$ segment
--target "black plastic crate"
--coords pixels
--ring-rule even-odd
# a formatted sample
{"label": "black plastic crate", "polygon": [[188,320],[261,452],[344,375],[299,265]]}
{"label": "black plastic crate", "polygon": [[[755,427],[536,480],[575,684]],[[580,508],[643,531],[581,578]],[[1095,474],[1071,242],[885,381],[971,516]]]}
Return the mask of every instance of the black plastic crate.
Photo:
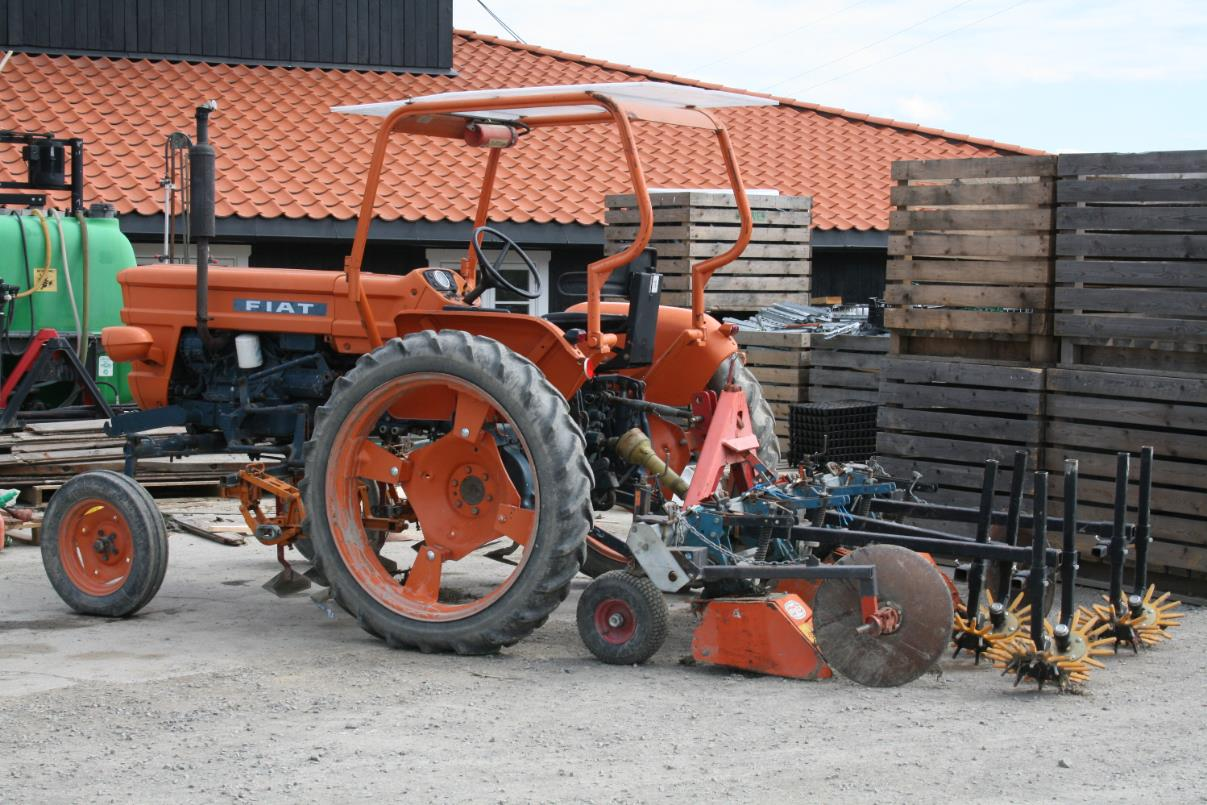
{"label": "black plastic crate", "polygon": [[877,405],[861,401],[832,401],[794,404],[790,409],[789,462],[796,465],[819,453],[822,461],[851,462],[864,462],[875,452],[877,432]]}

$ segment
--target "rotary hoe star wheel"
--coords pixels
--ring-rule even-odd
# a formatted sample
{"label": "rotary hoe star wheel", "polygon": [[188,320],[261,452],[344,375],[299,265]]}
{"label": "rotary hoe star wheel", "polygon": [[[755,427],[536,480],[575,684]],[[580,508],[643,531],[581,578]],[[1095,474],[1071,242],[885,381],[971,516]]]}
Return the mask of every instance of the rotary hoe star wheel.
{"label": "rotary hoe star wheel", "polygon": [[1103,627],[1105,636],[1112,640],[1116,653],[1120,645],[1130,645],[1135,653],[1141,647],[1152,647],[1164,640],[1173,639],[1168,630],[1179,625],[1184,614],[1176,611],[1180,606],[1180,601],[1170,600],[1170,593],[1166,592],[1158,596],[1154,585],[1150,585],[1143,596],[1132,595],[1126,603],[1117,608],[1111,602],[1109,596],[1104,596],[1104,603],[1092,605],[1093,618],[1091,624],[1094,628]]}
{"label": "rotary hoe star wheel", "polygon": [[962,604],[955,617],[953,629],[954,659],[964,650],[973,653],[975,662],[979,664],[981,657],[993,648],[1005,646],[1026,635],[1030,625],[1031,605],[1024,604],[1025,592],[1020,592],[1007,604],[995,601],[991,591],[984,592],[985,605],[979,608],[975,618],[968,616],[965,608]]}
{"label": "rotary hoe star wheel", "polygon": [[1040,648],[1028,637],[1020,637],[993,647],[985,653],[1005,675],[1013,674],[1015,687],[1025,680],[1037,683],[1039,691],[1048,683],[1053,683],[1062,691],[1070,690],[1087,682],[1092,670],[1106,668],[1096,657],[1108,655],[1111,651],[1106,647],[1112,639],[1104,636],[1105,627],[1092,628],[1093,614],[1080,608],[1069,625],[1044,623],[1046,638],[1044,647]]}

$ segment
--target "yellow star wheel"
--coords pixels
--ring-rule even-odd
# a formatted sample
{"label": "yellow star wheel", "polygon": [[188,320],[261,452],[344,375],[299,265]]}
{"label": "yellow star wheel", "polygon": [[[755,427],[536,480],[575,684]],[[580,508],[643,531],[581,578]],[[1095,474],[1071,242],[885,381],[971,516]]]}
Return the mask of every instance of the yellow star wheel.
{"label": "yellow star wheel", "polygon": [[986,605],[979,608],[975,618],[969,618],[963,605],[958,610],[954,620],[953,629],[954,659],[963,651],[971,651],[977,664],[981,656],[996,646],[1007,644],[1026,634],[1030,624],[1030,605],[1023,605],[1024,593],[1020,592],[1008,605],[994,601],[992,593],[986,590],[984,594]]}
{"label": "yellow star wheel", "polygon": [[1014,673],[1016,686],[1025,679],[1036,682],[1041,691],[1047,682],[1054,682],[1061,691],[1086,683],[1092,670],[1106,667],[1096,658],[1111,653],[1105,646],[1113,639],[1101,636],[1107,631],[1105,626],[1090,628],[1095,614],[1080,608],[1069,626],[1044,624],[1047,637],[1045,649],[1038,648],[1030,638],[1020,637],[993,647],[985,653],[1004,674]]}
{"label": "yellow star wheel", "polygon": [[1093,604],[1093,617],[1091,628],[1104,627],[1103,635],[1113,640],[1115,651],[1122,644],[1131,646],[1135,652],[1140,646],[1151,647],[1164,640],[1173,639],[1168,630],[1179,625],[1184,613],[1175,611],[1180,605],[1180,601],[1170,600],[1170,592],[1156,596],[1155,585],[1150,585],[1143,596],[1132,595],[1119,614],[1107,595],[1103,604]]}

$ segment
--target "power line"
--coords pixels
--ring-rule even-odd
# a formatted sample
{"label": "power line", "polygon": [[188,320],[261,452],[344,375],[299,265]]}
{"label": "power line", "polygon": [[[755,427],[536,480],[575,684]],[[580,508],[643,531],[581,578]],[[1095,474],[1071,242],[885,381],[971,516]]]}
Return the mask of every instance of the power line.
{"label": "power line", "polygon": [[848,53],[766,86],[762,89],[767,90],[796,79],[851,57],[917,28],[935,19],[970,3],[973,0],[961,0],[961,1],[932,15],[894,32],[880,39],[876,40]]}
{"label": "power line", "polygon": [[948,36],[971,27],[1012,10],[1032,1],[1030,0],[1021,0],[1007,7],[940,34],[911,47],[870,63],[805,88],[802,92],[807,92],[874,66],[879,65],[903,55],[907,54]]}
{"label": "power line", "polygon": [[725,55],[720,58],[704,64],[691,68],[692,72],[704,69],[760,49],[772,42],[778,41],[805,29],[816,25],[861,4],[868,2],[868,0],[856,0],[840,8],[829,13],[813,19],[797,27],[775,36],[761,40],[748,48]]}
{"label": "power line", "polygon": [[483,0],[477,0],[480,6],[515,40],[523,44],[528,43],[521,37],[496,14],[489,8]]}

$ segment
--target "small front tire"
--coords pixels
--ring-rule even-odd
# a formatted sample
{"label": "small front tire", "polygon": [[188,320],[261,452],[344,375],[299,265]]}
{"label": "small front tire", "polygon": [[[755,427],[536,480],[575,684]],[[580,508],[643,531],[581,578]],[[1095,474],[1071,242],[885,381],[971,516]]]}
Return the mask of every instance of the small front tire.
{"label": "small front tire", "polygon": [[605,663],[620,665],[637,665],[648,661],[663,645],[669,631],[669,611],[663,595],[647,577],[634,575],[626,570],[614,570],[599,576],[584,590],[577,607],[577,626],[581,639],[594,656]]}
{"label": "small front tire", "polygon": [[148,491],[132,479],[115,472],[103,470],[83,473],[67,481],[52,497],[45,513],[41,546],[42,560],[51,584],[66,604],[81,614],[118,618],[131,616],[149,603],[158,591],[166,573],[168,558],[168,537],[162,515]]}

